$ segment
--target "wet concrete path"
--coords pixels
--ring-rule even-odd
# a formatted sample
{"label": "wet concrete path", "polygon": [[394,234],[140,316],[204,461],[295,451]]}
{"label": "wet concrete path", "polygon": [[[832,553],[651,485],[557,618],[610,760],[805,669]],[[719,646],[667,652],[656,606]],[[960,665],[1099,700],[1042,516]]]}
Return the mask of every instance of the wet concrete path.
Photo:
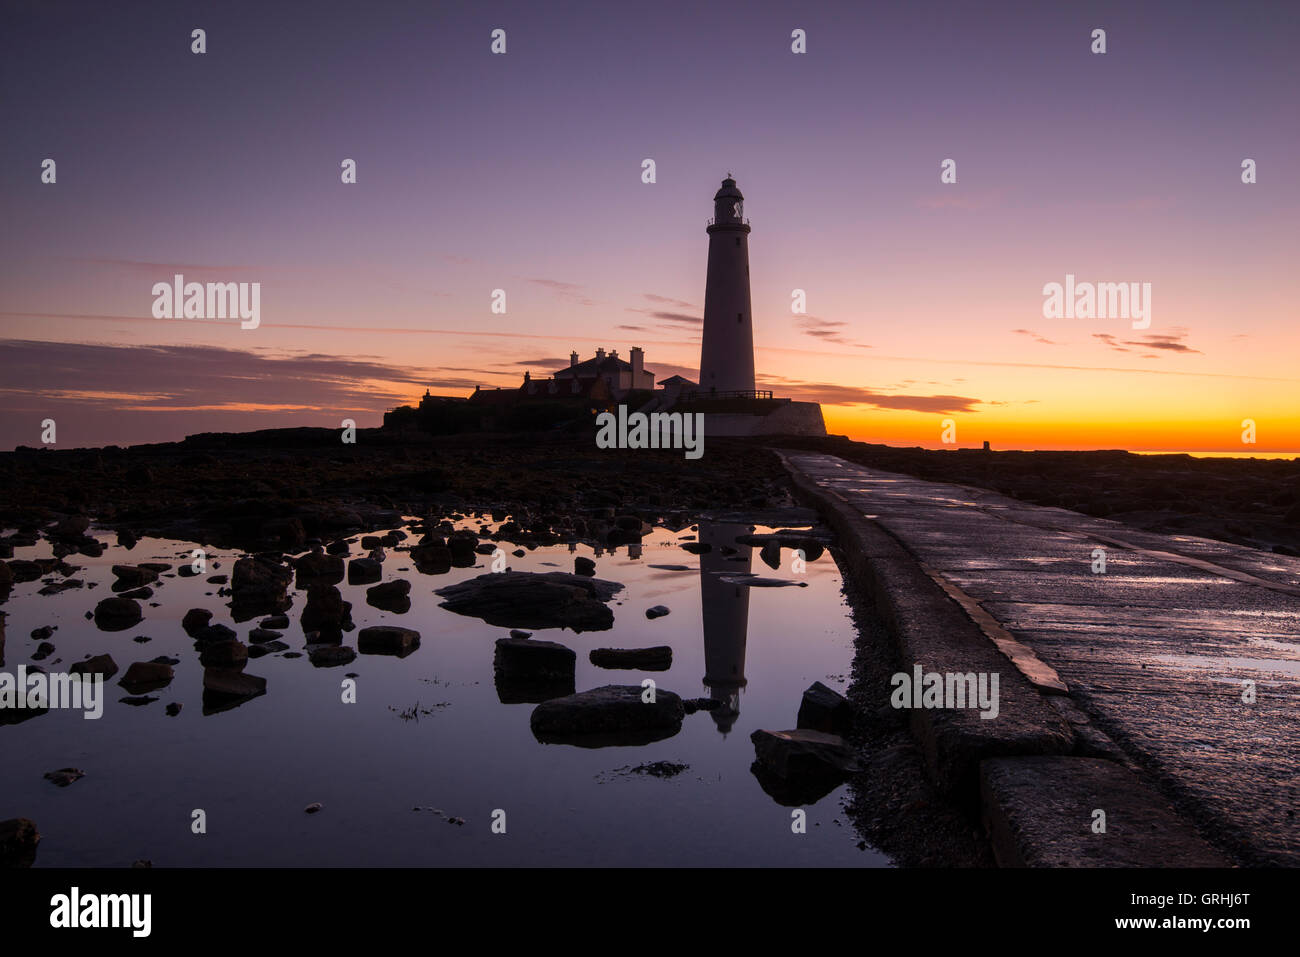
{"label": "wet concrete path", "polygon": [[1151,533],[1063,509],[1031,505],[985,490],[927,481],[866,468],[829,455],[790,452],[789,464],[887,530],[969,611],[980,609],[1058,675],[1077,704],[1209,835],[1247,864],[1300,865],[1300,610],[1300,559],[1207,539]]}

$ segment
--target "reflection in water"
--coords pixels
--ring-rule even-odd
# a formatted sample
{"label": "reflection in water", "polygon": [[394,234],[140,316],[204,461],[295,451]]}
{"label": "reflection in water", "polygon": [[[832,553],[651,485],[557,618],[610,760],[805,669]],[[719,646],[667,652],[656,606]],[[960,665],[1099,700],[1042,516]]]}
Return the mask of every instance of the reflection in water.
{"label": "reflection in water", "polygon": [[713,547],[700,555],[700,587],[706,670],[704,684],[711,698],[722,702],[721,706],[709,712],[724,737],[732,728],[739,715],[740,693],[745,684],[745,660],[750,588],[723,581],[721,576],[751,572],[752,546],[736,544],[735,537],[751,532],[748,525],[732,523],[715,523],[700,521],[698,541]]}

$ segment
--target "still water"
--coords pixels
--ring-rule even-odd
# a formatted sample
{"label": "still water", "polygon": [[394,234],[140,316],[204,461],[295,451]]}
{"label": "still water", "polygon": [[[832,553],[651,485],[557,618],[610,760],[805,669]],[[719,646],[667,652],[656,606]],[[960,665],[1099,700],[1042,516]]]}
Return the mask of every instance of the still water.
{"label": "still water", "polygon": [[[364,586],[338,584],[358,629],[385,622],[419,630],[421,646],[406,658],[364,654],[342,667],[317,668],[307,658],[273,654],[249,660],[244,671],[267,679],[267,693],[220,713],[202,713],[202,666],[180,622],[188,608],[206,607],[244,641],[261,617],[236,625],[209,574],[229,574],[240,552],[209,551],[207,573],[190,579],[164,572],[144,606],[145,620],[128,631],[102,632],[83,615],[111,591],[114,563],[187,562],[193,543],[144,538],[129,551],[113,543],[100,557],[67,556],[88,587],[39,597],[42,580],[16,584],[8,602],[6,672],[31,663],[33,629],[53,624],[56,652],[40,664],[53,674],[90,655],[110,653],[120,670],[105,683],[103,718],[56,710],[0,729],[5,782],[0,817],[30,817],[43,835],[35,866],[124,866],[143,858],[158,866],[534,865],[691,866],[888,866],[888,860],[860,840],[842,809],[844,785],[808,807],[806,834],[792,833],[792,811],[767,795],[751,771],[753,730],[794,728],[802,691],[818,680],[842,692],[848,680],[854,633],[837,568],[828,551],[795,573],[786,549],[779,571],[762,564],[753,547],[691,555],[680,544],[696,539],[724,544],[761,526],[713,523],[677,532],[657,528],[638,545],[595,551],[586,545],[538,547],[508,561],[513,571],[572,571],[576,554],[595,558],[597,577],[621,583],[609,631],[534,630],[534,637],[563,643],[577,652],[576,690],[611,684],[639,685],[646,676],[684,698],[719,698],[721,707],[688,715],[678,735],[643,746],[591,748],[539,743],[529,728],[533,704],[503,704],[493,680],[494,642],[508,631],[442,609],[433,589],[489,572],[491,556],[441,575],[420,575],[404,551],[388,549],[383,578],[412,582],[410,612],[398,615],[368,606]],[[162,655],[179,658],[174,680],[145,705],[127,705],[118,681],[131,663]],[[587,660],[591,648],[634,648],[671,645],[672,667],[662,672],[598,669]],[[283,641],[300,653],[305,639],[297,621],[306,596],[290,587],[294,603]],[[747,588],[724,579],[750,571],[800,583],[791,587]],[[57,787],[42,775],[67,766],[86,771],[69,787]],[[632,771],[655,761],[688,766],[671,777]],[[18,560],[50,556],[50,546],[46,541],[14,552]],[[356,674],[356,703],[343,702],[347,674]],[[662,603],[672,613],[650,621],[645,609]],[[191,831],[197,809],[204,811],[206,834]],[[495,811],[504,811],[505,834],[492,833]],[[183,706],[174,718],[163,711],[173,701]],[[350,558],[367,554],[354,538]]]}

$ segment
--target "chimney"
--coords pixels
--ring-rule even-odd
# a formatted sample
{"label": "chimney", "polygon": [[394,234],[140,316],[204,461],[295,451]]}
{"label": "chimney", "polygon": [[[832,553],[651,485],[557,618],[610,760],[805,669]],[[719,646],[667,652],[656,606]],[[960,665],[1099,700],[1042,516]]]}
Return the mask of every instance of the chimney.
{"label": "chimney", "polygon": [[617,350],[612,350],[610,354],[611,359],[616,359],[618,358],[618,354]]}
{"label": "chimney", "polygon": [[643,351],[641,347],[632,347],[630,351],[630,359],[632,379],[632,388],[639,388],[640,381],[643,371]]}
{"label": "chimney", "polygon": [[579,359],[579,355],[577,351],[572,351],[570,358],[570,367],[577,366]]}
{"label": "chimney", "polygon": [[597,349],[595,355],[596,358],[599,362],[605,358],[605,353],[603,347]]}

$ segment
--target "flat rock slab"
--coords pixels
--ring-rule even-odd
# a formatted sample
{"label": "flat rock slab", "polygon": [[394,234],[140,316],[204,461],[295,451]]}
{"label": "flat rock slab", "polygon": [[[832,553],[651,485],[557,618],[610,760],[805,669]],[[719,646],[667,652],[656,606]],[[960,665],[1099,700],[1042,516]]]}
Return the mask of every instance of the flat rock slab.
{"label": "flat rock slab", "polygon": [[480,618],[489,624],[509,628],[532,628],[567,627],[576,632],[609,629],[613,623],[613,612],[605,605],[623,586],[616,582],[565,573],[504,572],[487,574],[435,590],[444,600],[440,606],[458,614]]}
{"label": "flat rock slab", "polygon": [[593,665],[607,669],[635,669],[653,671],[667,671],[672,665],[672,650],[670,646],[653,646],[644,648],[630,649],[603,648],[593,649],[589,654],[589,659]]}
{"label": "flat rock slab", "polygon": [[685,714],[682,700],[674,693],[657,688],[653,702],[643,701],[643,687],[611,685],[544,702],[534,709],[530,721],[534,735],[545,742],[577,744],[581,746],[636,745],[672,736],[680,730]]}
{"label": "flat rock slab", "polygon": [[[1059,867],[1227,867],[1231,863],[1184,822],[1164,798],[1124,767],[1104,759],[1066,755],[990,759],[981,764],[981,793],[983,814],[1000,866]],[[1094,830],[1100,812],[1104,813],[1104,833]]]}
{"label": "flat rock slab", "polygon": [[814,777],[844,775],[860,771],[861,767],[853,751],[839,735],[814,730],[797,729],[780,731],[756,730],[751,735],[758,763],[778,777],[789,779],[807,776]]}
{"label": "flat rock slab", "polygon": [[372,626],[359,630],[357,643],[358,651],[363,654],[377,654],[404,657],[415,651],[419,646],[421,636],[417,630],[395,626]]}

